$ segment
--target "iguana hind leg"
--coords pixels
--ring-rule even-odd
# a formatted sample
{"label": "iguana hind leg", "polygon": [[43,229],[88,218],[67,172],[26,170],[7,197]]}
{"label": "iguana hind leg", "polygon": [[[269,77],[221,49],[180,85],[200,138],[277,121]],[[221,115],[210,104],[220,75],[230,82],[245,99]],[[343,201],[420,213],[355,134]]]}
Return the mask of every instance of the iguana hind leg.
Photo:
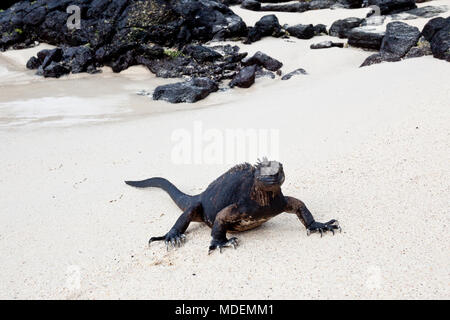
{"label": "iguana hind leg", "polygon": [[181,247],[181,244],[185,242],[186,237],[184,233],[188,227],[191,221],[200,222],[202,221],[201,214],[202,207],[200,202],[199,202],[192,205],[185,210],[180,216],[177,220],[173,227],[165,235],[158,237],[151,237],[149,241],[149,245],[155,241],[160,241],[164,240],[166,245],[167,251],[169,248],[169,244],[173,247]]}
{"label": "iguana hind leg", "polygon": [[341,228],[337,220],[333,219],[325,223],[317,222],[314,219],[312,215],[306,206],[302,201],[292,197],[285,197],[286,203],[285,212],[292,213],[296,214],[297,216],[307,229],[307,234],[319,232],[322,238],[324,232],[330,231],[334,234],[334,230],[338,229],[341,232]]}
{"label": "iguana hind leg", "polygon": [[218,248],[221,253],[222,249],[226,247],[232,247],[236,249],[238,242],[236,236],[229,239],[226,238],[227,229],[238,217],[239,213],[235,204],[223,208],[217,215],[214,222],[212,228],[211,234],[212,238],[208,253],[209,254]]}

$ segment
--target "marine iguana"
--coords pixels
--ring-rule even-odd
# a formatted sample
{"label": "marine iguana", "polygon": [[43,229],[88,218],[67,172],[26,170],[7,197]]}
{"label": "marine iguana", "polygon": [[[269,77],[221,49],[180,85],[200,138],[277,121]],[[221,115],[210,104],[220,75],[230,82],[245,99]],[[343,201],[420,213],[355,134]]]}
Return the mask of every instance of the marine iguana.
{"label": "marine iguana", "polygon": [[264,158],[255,165],[247,163],[236,165],[211,183],[206,190],[197,195],[191,196],[182,192],[170,182],[164,178],[156,177],[140,181],[125,181],[126,184],[139,188],[158,187],[166,191],[177,205],[183,212],[169,232],[162,236],[150,238],[149,243],[164,240],[168,251],[169,245],[180,247],[186,238],[184,233],[191,222],[203,222],[212,228],[212,238],[208,254],[217,248],[222,252],[222,248],[231,246],[235,248],[238,244],[237,237],[227,238],[225,233],[250,230],[262,224],[277,215],[283,212],[296,214],[307,230],[307,234],[319,232],[322,237],[323,232],[330,231],[334,234],[335,229],[341,230],[338,221],[333,219],[325,223],[316,222],[312,215],[303,202],[295,198],[283,195],[281,189],[285,177],[282,164],[276,161],[270,161]]}

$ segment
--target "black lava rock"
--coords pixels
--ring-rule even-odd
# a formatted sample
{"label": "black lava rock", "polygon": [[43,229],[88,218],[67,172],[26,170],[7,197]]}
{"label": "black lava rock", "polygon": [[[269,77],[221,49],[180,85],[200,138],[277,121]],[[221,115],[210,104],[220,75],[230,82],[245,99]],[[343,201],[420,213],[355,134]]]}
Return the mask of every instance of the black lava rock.
{"label": "black lava rock", "polygon": [[314,33],[316,36],[319,35],[323,34],[327,35],[328,34],[326,25],[322,24],[316,24],[318,25],[314,25]]}
{"label": "black lava rock", "polygon": [[417,8],[416,3],[415,5],[415,0],[368,0],[367,3],[369,6],[374,5],[379,7],[380,9],[380,14],[383,15],[401,12]]}
{"label": "black lava rock", "polygon": [[283,80],[288,80],[292,78],[293,76],[298,75],[306,75],[307,73],[304,69],[300,68],[299,68],[285,75],[280,79]]}
{"label": "black lava rock", "polygon": [[445,19],[441,17],[440,17],[429,20],[422,30],[422,34],[427,41],[431,41],[433,37],[436,33],[447,25],[449,24],[449,18]]}
{"label": "black lava rock", "polygon": [[315,30],[313,25],[312,24],[306,25],[299,24],[287,28],[287,30],[291,36],[301,39],[311,39],[315,34]]}
{"label": "black lava rock", "polygon": [[208,62],[216,60],[221,58],[223,56],[222,55],[215,51],[209,48],[205,47],[201,45],[188,45],[184,48],[183,52],[188,55],[192,57],[198,62]]}
{"label": "black lava rock", "polygon": [[450,19],[447,18],[448,23],[445,27],[436,32],[431,41],[431,49],[434,57],[436,58],[445,60],[450,62]]}
{"label": "black lava rock", "polygon": [[348,38],[349,31],[354,28],[360,26],[363,20],[358,18],[352,17],[344,19],[335,21],[330,28],[329,33],[330,36],[333,36],[341,38]]}
{"label": "black lava rock", "polygon": [[254,0],[244,0],[241,5],[242,8],[254,11],[259,11],[261,7],[261,2]]}
{"label": "black lava rock", "polygon": [[236,86],[242,88],[249,88],[255,81],[255,74],[257,70],[256,65],[252,65],[243,68],[235,75],[229,84],[230,87],[232,88]]}
{"label": "black lava rock", "polygon": [[181,102],[193,103],[199,100],[206,98],[210,93],[218,90],[218,86],[217,83],[210,79],[206,78],[194,78],[187,81],[171,84],[159,86],[156,88],[153,94],[153,100],[164,100],[173,103],[183,103]]}
{"label": "black lava rock", "polygon": [[360,67],[369,66],[373,64],[377,64],[383,62],[394,62],[399,61],[402,59],[400,57],[396,56],[386,53],[376,53],[365,59],[365,60],[361,65]]}
{"label": "black lava rock", "polygon": [[334,47],[342,48],[344,47],[344,43],[340,43],[329,41],[324,41],[319,43],[313,44],[311,44],[310,47],[312,49],[322,49]]}
{"label": "black lava rock", "polygon": [[393,56],[403,57],[412,47],[416,45],[418,40],[420,36],[420,32],[418,28],[414,27],[402,22],[395,21],[387,24],[386,28],[386,32],[381,45],[380,52],[395,55]]}
{"label": "black lava rock", "polygon": [[256,65],[261,66],[271,71],[276,71],[282,67],[283,65],[281,62],[271,57],[266,54],[259,51],[252,56],[253,57],[248,57],[244,59],[241,61],[243,65],[247,66],[252,65]]}
{"label": "black lava rock", "polygon": [[276,16],[274,15],[266,15],[261,18],[258,22],[256,22],[254,27],[249,29],[247,37],[246,43],[251,43],[259,40],[264,37],[269,36],[279,37],[283,35],[282,28]]}
{"label": "black lava rock", "polygon": [[358,27],[353,29],[349,33],[348,40],[348,44],[352,46],[362,48],[375,50],[379,50],[381,46],[384,36],[385,32],[376,31],[369,27]]}

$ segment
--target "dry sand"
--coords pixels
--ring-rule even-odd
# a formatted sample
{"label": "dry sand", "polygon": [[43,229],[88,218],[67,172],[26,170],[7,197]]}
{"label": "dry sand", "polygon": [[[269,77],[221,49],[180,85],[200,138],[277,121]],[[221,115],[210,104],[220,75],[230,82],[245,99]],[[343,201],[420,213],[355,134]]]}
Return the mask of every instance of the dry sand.
{"label": "dry sand", "polygon": [[[262,50],[284,62],[285,73],[302,66],[309,74],[286,81],[259,79],[253,88],[216,93],[195,105],[171,105],[134,94],[138,90],[151,88],[163,82],[138,67],[116,76],[107,70],[101,75],[79,75],[57,80],[39,79],[18,64],[24,52],[11,52],[0,55],[0,151],[1,157],[0,196],[0,298],[98,299],[103,298],[199,299],[406,298],[450,298],[450,237],[448,231],[450,179],[450,108],[450,70],[447,62],[427,57],[357,68],[370,52],[349,48],[311,51],[309,43],[329,39],[322,37],[291,42],[268,38],[242,50]],[[211,229],[194,223],[188,228],[186,244],[181,248],[167,252],[162,242],[147,247],[148,237],[168,232],[180,212],[164,192],[152,189],[138,190],[124,184],[122,180],[165,176],[187,193],[198,193],[227,168],[228,164],[175,164],[170,156],[174,146],[171,136],[175,130],[185,129],[191,132],[199,120],[206,129],[226,130],[242,128],[279,130],[279,159],[283,162],[286,174],[284,194],[302,198],[318,221],[338,218],[343,228],[342,234],[307,237],[305,230],[294,215],[282,214],[257,229],[237,235],[241,244],[237,250],[229,249],[207,256]],[[354,16],[358,10],[321,10],[313,13],[329,20],[313,23],[328,23],[339,13],[343,17]],[[314,14],[308,12],[297,17],[308,17]]]}

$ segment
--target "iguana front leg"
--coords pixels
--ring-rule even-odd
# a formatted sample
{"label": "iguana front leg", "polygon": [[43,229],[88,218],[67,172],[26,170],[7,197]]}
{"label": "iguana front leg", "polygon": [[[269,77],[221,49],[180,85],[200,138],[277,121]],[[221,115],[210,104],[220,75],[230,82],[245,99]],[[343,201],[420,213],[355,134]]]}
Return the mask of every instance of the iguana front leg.
{"label": "iguana front leg", "polygon": [[333,219],[325,223],[316,222],[308,209],[305,204],[301,201],[295,198],[291,197],[285,197],[286,201],[286,206],[284,211],[290,213],[296,214],[307,230],[307,234],[318,232],[320,233],[322,238],[323,232],[331,231],[334,235],[334,230],[337,229],[341,230],[338,221]]}
{"label": "iguana front leg", "polygon": [[226,238],[227,227],[238,219],[239,213],[237,205],[233,204],[226,207],[217,213],[215,220],[213,224],[211,234],[212,238],[208,253],[209,254],[218,247],[221,253],[223,248],[232,246],[236,249],[237,244],[238,246],[237,238],[233,237],[229,239]]}
{"label": "iguana front leg", "polygon": [[179,246],[185,241],[185,237],[184,233],[192,221],[201,222],[201,213],[202,207],[200,202],[197,203],[193,204],[184,211],[177,220],[173,227],[165,235],[158,237],[151,237],[149,241],[149,246],[152,241],[160,241],[164,240],[168,251],[170,243],[174,247]]}

